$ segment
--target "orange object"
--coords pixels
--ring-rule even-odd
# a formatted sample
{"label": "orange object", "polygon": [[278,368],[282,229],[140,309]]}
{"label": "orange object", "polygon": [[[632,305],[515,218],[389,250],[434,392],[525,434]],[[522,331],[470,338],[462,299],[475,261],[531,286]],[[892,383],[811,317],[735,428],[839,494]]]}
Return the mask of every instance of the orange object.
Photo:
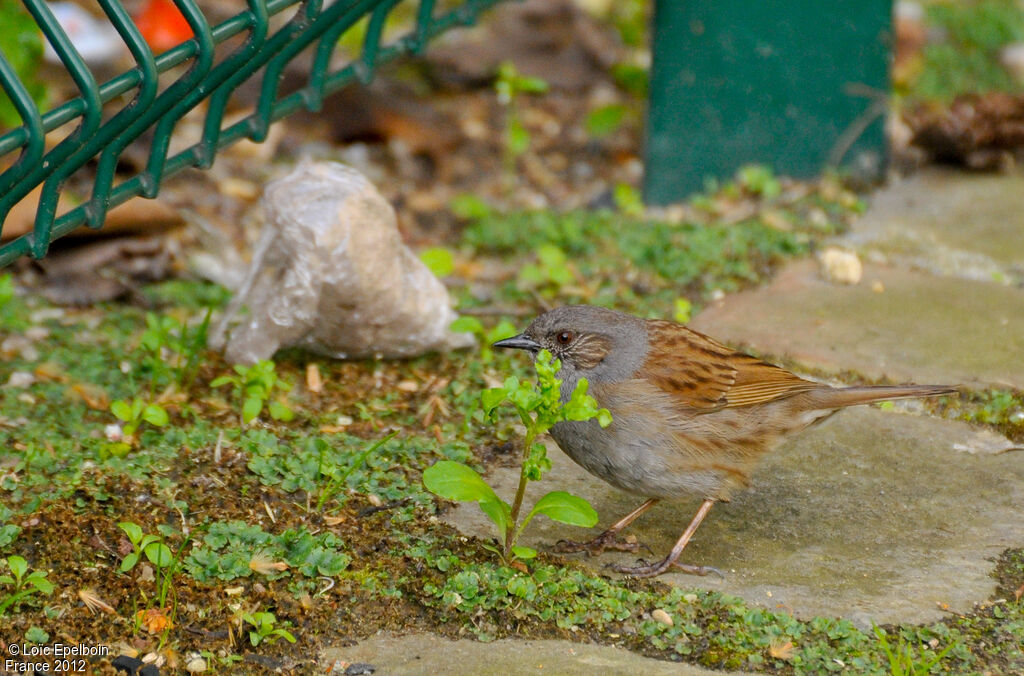
{"label": "orange object", "polygon": [[154,52],[164,52],[193,37],[193,31],[183,15],[174,3],[170,0],[148,0],[135,18],[135,22],[142,35]]}

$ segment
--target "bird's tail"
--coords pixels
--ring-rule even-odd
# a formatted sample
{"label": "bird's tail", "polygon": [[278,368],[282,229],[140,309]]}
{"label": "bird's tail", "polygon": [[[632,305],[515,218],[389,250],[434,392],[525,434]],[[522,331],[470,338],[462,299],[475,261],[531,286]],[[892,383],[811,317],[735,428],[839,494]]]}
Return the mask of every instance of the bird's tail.
{"label": "bird's tail", "polygon": [[898,399],[932,397],[958,393],[956,388],[948,386],[930,385],[899,385],[897,386],[858,386],[820,391],[820,404],[822,409],[835,408]]}

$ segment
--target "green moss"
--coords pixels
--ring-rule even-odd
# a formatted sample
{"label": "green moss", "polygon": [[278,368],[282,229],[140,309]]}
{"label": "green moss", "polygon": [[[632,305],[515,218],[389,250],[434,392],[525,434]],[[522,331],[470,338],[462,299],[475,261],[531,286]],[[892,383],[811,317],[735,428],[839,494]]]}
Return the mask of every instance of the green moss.
{"label": "green moss", "polygon": [[[671,316],[675,301],[685,295],[700,303],[716,292],[730,291],[762,281],[781,260],[809,254],[817,238],[843,230],[847,220],[863,206],[851,195],[827,180],[818,191],[802,192],[796,196],[785,191],[780,180],[764,167],[747,167],[732,181],[694,199],[685,222],[631,218],[611,211],[536,211],[501,213],[485,208],[473,209],[462,243],[478,254],[491,254],[524,261],[515,279],[509,279],[498,288],[499,298],[510,303],[531,302],[536,295],[561,302],[588,302],[651,315]],[[467,293],[461,300],[465,307],[479,302]]]}
{"label": "green moss", "polygon": [[948,102],[958,95],[996,91],[1016,92],[1024,89],[1000,63],[999,52],[1006,45],[1024,41],[1024,8],[1014,0],[975,0],[967,2],[930,2],[926,7],[927,21],[933,33],[943,36],[942,40],[925,45],[922,52],[920,68],[898,92],[913,100]]}

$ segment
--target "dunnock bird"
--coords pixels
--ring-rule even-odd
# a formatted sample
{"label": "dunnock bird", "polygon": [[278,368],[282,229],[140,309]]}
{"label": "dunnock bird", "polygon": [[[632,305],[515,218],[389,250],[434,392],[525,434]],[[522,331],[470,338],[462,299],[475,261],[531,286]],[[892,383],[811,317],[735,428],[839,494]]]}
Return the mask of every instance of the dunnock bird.
{"label": "dunnock bird", "polygon": [[669,554],[661,562],[632,566],[612,566],[615,571],[638,577],[655,576],[674,566],[701,576],[713,569],[678,563],[678,558],[715,501],[727,501],[734,490],[745,487],[758,461],[787,435],[828,417],[840,407],[901,398],[938,396],[957,392],[946,386],[879,386],[836,388],[800,378],[782,368],[727,347],[702,334],[671,321],[643,319],[617,311],[591,306],[566,306],[539,315],[522,334],[494,343],[495,347],[523,349],[535,355],[544,348],[561,361],[562,399],[567,400],[581,377],[589,381],[589,393],[613,415],[611,426],[602,429],[595,420],[559,422],[549,431],[562,450],[584,469],[618,488],[648,499],[589,543],[560,542],[560,551],[636,550],[636,545],[618,540],[617,533],[660,500],[698,494],[704,502]]}

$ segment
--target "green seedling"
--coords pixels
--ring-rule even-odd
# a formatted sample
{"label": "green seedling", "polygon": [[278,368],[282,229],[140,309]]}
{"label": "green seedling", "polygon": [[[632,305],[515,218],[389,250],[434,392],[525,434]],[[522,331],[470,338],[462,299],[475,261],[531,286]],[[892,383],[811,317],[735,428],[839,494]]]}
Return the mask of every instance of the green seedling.
{"label": "green seedling", "polygon": [[452,212],[460,219],[471,221],[489,217],[494,214],[494,210],[488,203],[478,196],[470,193],[463,193],[453,197],[449,205]]}
{"label": "green seedling", "polygon": [[519,290],[534,290],[547,297],[553,297],[557,295],[563,286],[571,284],[575,279],[575,274],[569,264],[565,252],[557,246],[552,244],[541,244],[536,251],[537,262],[524,264],[519,270],[516,283]]}
{"label": "green seedling", "polygon": [[[273,644],[282,637],[290,643],[296,643],[295,637],[283,627],[276,627],[277,620],[274,614],[269,612],[243,613],[242,620],[254,628],[249,633],[250,642],[252,646],[257,646],[262,643]],[[285,621],[284,626],[291,626],[291,622]]]}
{"label": "green seedling", "polygon": [[616,206],[623,215],[635,218],[640,218],[644,215],[645,209],[641,195],[638,189],[627,183],[617,183],[614,187],[612,196]]}
{"label": "green seedling", "polygon": [[33,625],[26,631],[24,636],[26,641],[34,644],[41,645],[49,642],[50,636],[45,630],[37,626]]}
{"label": "green seedling", "polygon": [[20,527],[12,523],[7,523],[14,518],[14,512],[0,502],[0,549],[4,548],[16,540],[21,531]]}
{"label": "green seedling", "polygon": [[622,125],[628,113],[628,108],[621,104],[612,104],[596,108],[589,113],[584,122],[584,127],[589,135],[596,138],[604,138],[616,132]]}
{"label": "green seedling", "polygon": [[[15,331],[23,330],[28,327],[26,307],[24,302],[17,296],[12,276],[4,273],[0,278],[0,330]],[[2,37],[0,37],[0,44],[2,44]],[[0,0],[1,5],[3,0]]]}
{"label": "green seedling", "polygon": [[507,179],[511,182],[515,176],[516,161],[530,148],[531,135],[522,122],[519,99],[524,95],[539,94],[548,91],[549,85],[543,79],[521,75],[511,61],[506,61],[499,66],[496,80],[494,85],[498,100],[505,108],[504,149],[504,165]]}
{"label": "green seedling", "polygon": [[686,298],[679,297],[674,301],[674,320],[684,324],[690,321],[693,307],[691,302]]}
{"label": "green seedling", "polygon": [[251,366],[237,365],[233,367],[235,375],[227,375],[216,378],[209,384],[214,388],[229,384],[232,385],[235,398],[241,402],[241,417],[243,424],[248,424],[258,417],[266,405],[269,413],[274,420],[289,421],[294,418],[294,412],[279,398],[271,399],[275,391],[288,392],[292,387],[281,380],[276,373],[276,365],[271,360],[261,360]]}
{"label": "green seedling", "polygon": [[[133,551],[123,558],[119,571],[128,572],[136,566],[143,555],[154,565],[157,590],[156,598],[150,599],[143,594],[146,610],[154,608],[161,609],[169,608],[168,601],[173,596],[174,602],[170,607],[170,619],[172,624],[176,615],[176,591],[173,586],[174,575],[180,570],[185,552],[192,540],[186,536],[176,551],[172,551],[166,542],[177,533],[167,525],[158,525],[161,535],[143,533],[140,526],[132,522],[119,522],[119,526],[125,533],[131,543]],[[166,641],[171,624],[167,624],[161,635],[161,645]],[[144,610],[136,615],[137,622],[141,622],[145,616]]]}
{"label": "green seedling", "polygon": [[889,643],[886,632],[876,625],[873,629],[880,646],[888,661],[891,676],[927,676],[946,656],[956,644],[950,643],[940,652],[928,659],[923,656],[918,656],[912,645],[900,634],[898,643],[894,646]]}
{"label": "green seedling", "polygon": [[315,442],[320,454],[320,461],[318,471],[321,482],[320,494],[317,503],[316,510],[321,511],[326,503],[347,487],[347,480],[354,470],[363,465],[370,454],[375,451],[398,434],[397,430],[368,447],[351,462],[344,466],[334,462],[330,453],[330,446],[322,439],[316,439]]}
{"label": "green seedling", "polygon": [[0,311],[5,310],[7,305],[15,298],[13,279],[10,274],[5,274],[0,276]]}
{"label": "green seedling", "polygon": [[[278,535],[265,532],[259,526],[237,521],[211,523],[202,538],[183,559],[185,572],[202,583],[218,579],[225,581],[247,577],[257,572],[269,579],[289,576],[311,578],[322,576],[333,577],[345,570],[351,562],[351,557],[342,551],[343,543],[337,536],[329,532],[314,534],[304,529],[289,529]],[[286,566],[253,564],[257,559],[266,562],[284,562]]]}
{"label": "green seedling", "polygon": [[748,193],[768,199],[773,199],[779,196],[783,190],[781,184],[770,167],[762,165],[746,165],[737,171],[737,181]]}
{"label": "green seedling", "polygon": [[486,389],[481,394],[481,403],[485,414],[495,422],[498,408],[506,402],[512,405],[526,428],[519,483],[511,506],[500,498],[475,470],[461,463],[442,460],[424,471],[423,480],[427,489],[444,498],[460,501],[475,501],[496,526],[500,537],[498,547],[487,547],[500,555],[504,562],[535,557],[537,553],[534,549],[516,544],[525,526],[540,513],[559,522],[592,528],[598,521],[597,513],[584,499],[563,491],[551,491],[539,499],[520,522],[520,514],[526,487],[530,481],[538,481],[551,466],[545,445],[537,439],[558,422],[596,419],[604,428],[611,424],[611,414],[605,409],[599,409],[595,400],[587,394],[588,385],[585,379],[580,380],[568,401],[562,403],[560,395],[561,381],[556,377],[561,365],[546,351],[541,351],[535,363],[538,379],[537,385],[521,382],[514,376],[508,378],[501,387]]}
{"label": "green seedling", "polygon": [[135,397],[130,403],[127,399],[116,400],[110,404],[110,411],[120,420],[126,423],[123,430],[125,436],[132,438],[143,422],[148,423],[156,427],[162,427],[168,424],[169,418],[165,408],[155,403],[148,403],[141,398]]}
{"label": "green seedling", "polygon": [[452,322],[450,330],[457,333],[473,333],[481,343],[481,353],[480,360],[484,363],[490,363],[494,358],[494,351],[490,348],[493,343],[517,334],[517,328],[507,320],[502,320],[492,328],[486,329],[478,318],[471,316],[461,316]]}
{"label": "green seedling", "polygon": [[174,557],[169,547],[164,543],[162,535],[144,534],[140,526],[132,522],[119,522],[118,526],[126,535],[131,543],[133,551],[124,557],[119,568],[120,572],[127,572],[133,569],[143,554],[155,566],[160,569],[166,568],[170,566]]}
{"label": "green seedling", "polygon": [[418,257],[436,277],[445,277],[452,274],[455,266],[454,257],[451,251],[443,247],[434,247],[423,250]]}
{"label": "green seedling", "polygon": [[193,381],[198,371],[201,355],[206,348],[208,331],[212,310],[208,309],[202,321],[192,328],[187,321],[178,321],[168,316],[159,316],[148,312],[145,319],[147,327],[141,336],[140,347],[143,352],[142,367],[152,374],[154,384],[160,385],[173,383],[182,389],[187,389]]}
{"label": "green seedling", "polygon": [[13,588],[6,596],[0,597],[0,616],[4,616],[9,607],[20,605],[21,601],[35,594],[51,595],[55,586],[47,579],[47,571],[35,570],[29,572],[28,562],[20,556],[13,555],[8,557],[5,562],[12,575],[0,575],[0,585],[5,585]]}

